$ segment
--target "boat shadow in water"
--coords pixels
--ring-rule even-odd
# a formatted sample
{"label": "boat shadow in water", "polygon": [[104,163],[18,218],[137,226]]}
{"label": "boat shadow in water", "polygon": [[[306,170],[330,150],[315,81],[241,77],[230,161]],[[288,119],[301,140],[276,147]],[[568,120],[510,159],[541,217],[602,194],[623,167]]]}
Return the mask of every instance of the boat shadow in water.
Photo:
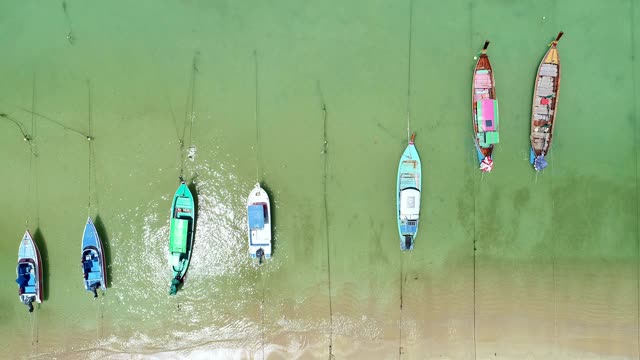
{"label": "boat shadow in water", "polygon": [[271,237],[271,256],[273,257],[277,250],[276,235],[277,235],[275,229],[277,222],[277,213],[275,205],[273,196],[273,192],[270,187],[269,183],[263,180],[260,184],[261,188],[266,192],[269,198],[270,204],[270,216],[271,232],[272,230]]}
{"label": "boat shadow in water", "polygon": [[38,226],[33,234],[33,239],[36,244],[41,257],[42,262],[41,267],[43,283],[42,290],[43,294],[42,295],[43,302],[49,299],[50,280],[50,270],[49,263],[48,250],[41,230]]}
{"label": "boat shadow in water", "polygon": [[[192,195],[194,203],[194,220],[192,237],[191,246],[190,253],[191,251],[190,258],[190,263],[193,259],[193,250],[195,249],[197,228],[198,218],[198,193],[196,183],[197,174],[187,183],[187,186]],[[180,289],[184,283],[185,279],[188,276],[189,270],[188,268],[181,282]]]}
{"label": "boat shadow in water", "polygon": [[107,281],[106,287],[109,288],[112,282],[111,275],[110,265],[111,255],[111,246],[110,241],[105,228],[104,224],[100,215],[98,214],[95,218],[94,225],[101,241],[104,253],[105,268]]}

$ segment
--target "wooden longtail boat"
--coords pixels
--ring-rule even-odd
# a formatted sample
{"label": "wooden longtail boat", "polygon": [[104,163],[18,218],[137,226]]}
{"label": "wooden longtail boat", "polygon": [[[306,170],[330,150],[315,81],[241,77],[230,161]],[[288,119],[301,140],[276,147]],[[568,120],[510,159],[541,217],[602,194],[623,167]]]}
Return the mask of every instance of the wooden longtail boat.
{"label": "wooden longtail boat", "polygon": [[531,139],[530,162],[536,171],[540,171],[548,165],[545,156],[549,151],[552,141],[560,89],[560,60],[557,45],[564,32],[560,32],[555,40],[551,42],[547,51],[539,66],[535,82],[532,110],[531,128],[530,141]]}
{"label": "wooden longtail boat", "polygon": [[480,170],[484,172],[490,172],[493,167],[493,163],[492,154],[494,150],[494,145],[499,142],[498,121],[498,106],[496,98],[495,84],[493,71],[488,57],[486,53],[487,48],[490,42],[486,41],[483,48],[479,54],[473,75],[472,92],[472,116],[475,146],[476,147]]}

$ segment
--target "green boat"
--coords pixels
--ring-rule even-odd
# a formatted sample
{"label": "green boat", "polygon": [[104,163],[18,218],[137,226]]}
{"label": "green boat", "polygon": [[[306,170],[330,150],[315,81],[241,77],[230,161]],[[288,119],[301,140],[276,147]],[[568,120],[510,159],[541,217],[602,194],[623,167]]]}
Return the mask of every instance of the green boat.
{"label": "green boat", "polygon": [[192,252],[195,220],[195,209],[193,196],[184,181],[182,181],[173,198],[171,213],[169,252],[169,261],[172,271],[173,277],[171,283],[170,294],[175,295],[183,281],[188,268]]}

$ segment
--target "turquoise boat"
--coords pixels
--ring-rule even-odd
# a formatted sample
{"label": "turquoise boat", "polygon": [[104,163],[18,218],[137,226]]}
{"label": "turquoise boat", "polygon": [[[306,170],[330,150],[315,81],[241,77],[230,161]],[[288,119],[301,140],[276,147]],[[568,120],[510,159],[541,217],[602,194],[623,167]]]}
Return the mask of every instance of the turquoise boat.
{"label": "turquoise boat", "polygon": [[97,291],[98,288],[106,291],[107,279],[106,266],[103,247],[92,219],[89,217],[86,223],[82,239],[82,244],[81,261],[83,269],[84,282],[84,286],[86,290],[94,294],[94,298],[98,298]]}
{"label": "turquoise boat", "polygon": [[29,308],[29,312],[33,312],[33,302],[41,303],[43,298],[43,276],[41,255],[29,231],[26,231],[21,241],[18,254],[18,261],[16,271],[17,278],[16,282],[19,288],[19,298],[21,302]]}
{"label": "turquoise boat", "polygon": [[170,290],[170,295],[175,295],[183,281],[188,268],[192,252],[195,221],[195,204],[192,194],[184,181],[182,181],[173,198],[171,213],[169,250],[169,261],[172,271],[172,278]]}
{"label": "turquoise boat", "polygon": [[415,134],[413,134],[400,160],[398,169],[397,180],[397,204],[398,226],[400,237],[400,246],[401,250],[413,250],[415,237],[417,233],[420,210],[421,180],[421,162],[414,144]]}

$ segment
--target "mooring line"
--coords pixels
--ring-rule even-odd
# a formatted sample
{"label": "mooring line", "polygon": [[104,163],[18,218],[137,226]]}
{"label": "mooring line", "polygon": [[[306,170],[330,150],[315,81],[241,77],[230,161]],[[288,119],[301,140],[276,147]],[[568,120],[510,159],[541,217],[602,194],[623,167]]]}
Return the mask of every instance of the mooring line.
{"label": "mooring line", "polygon": [[398,351],[399,359],[401,359],[403,354],[403,333],[402,329],[403,325],[403,319],[404,297],[404,280],[405,276],[404,271],[404,257],[402,251],[400,253],[400,263],[401,267],[400,272],[400,304],[399,327],[399,346]]}
{"label": "mooring line", "polygon": [[[476,313],[477,309],[477,297],[476,293],[477,289],[477,281],[476,264],[477,242],[477,194],[483,182],[484,173],[483,171],[479,182],[475,181],[475,177],[472,173],[474,186],[475,189],[473,193],[473,234],[472,238],[473,240],[472,247],[473,245],[472,262],[472,269],[473,285],[472,289],[473,307],[473,329],[472,333],[473,349],[473,358],[477,360],[477,345],[476,341],[477,323],[476,325],[477,318]],[[474,29],[473,14],[474,5],[473,0],[470,0],[469,5],[469,35],[470,47],[473,52],[474,47],[473,30]],[[477,148],[476,140],[474,136],[474,144]]]}
{"label": "mooring line", "polygon": [[91,85],[90,80],[87,80],[88,102],[88,133],[87,137],[88,143],[88,193],[87,214],[88,218],[91,214],[91,200],[92,190],[93,158],[94,154],[92,126],[92,100]]}
{"label": "mooring line", "polygon": [[35,335],[36,337],[35,325],[37,313],[37,311],[35,311],[33,312],[28,314],[29,318],[30,318],[31,344],[33,346],[35,346]]}
{"label": "mooring line", "polygon": [[100,301],[96,308],[96,334],[95,349],[98,354],[102,356],[102,350],[100,346],[100,341],[104,335],[104,295],[104,291],[103,291],[99,301]]}
{"label": "mooring line", "polygon": [[[23,131],[24,140],[28,141],[30,150],[29,159],[29,165],[26,178],[27,184],[27,193],[25,198],[33,205],[33,197],[31,193],[33,164],[34,160],[35,153],[34,146],[32,142],[32,138],[29,138]],[[36,108],[35,107],[36,92],[35,85],[35,73],[33,73],[32,80],[32,109]],[[28,210],[25,220],[25,226],[26,230],[29,230],[29,221],[30,213]],[[34,134],[35,128],[35,116],[32,115],[31,122],[31,133]]]}
{"label": "mooring line", "polygon": [[189,131],[188,140],[189,148],[190,150],[193,144],[192,139],[192,131],[196,116],[195,109],[195,97],[196,81],[197,77],[196,76],[199,71],[198,65],[199,55],[199,51],[195,51],[192,62],[192,69],[191,88],[189,116],[189,124],[188,133]]}
{"label": "mooring line", "polygon": [[62,4],[62,8],[66,18],[69,31],[67,35],[67,39],[70,44],[74,46],[75,38],[73,32],[72,25],[69,13],[68,14],[68,9],[66,1],[63,0]]}
{"label": "mooring line", "polygon": [[[640,140],[638,131],[637,100],[633,104],[634,134],[635,162],[635,173],[636,177],[635,181],[636,197],[636,243],[637,247],[636,256],[637,294],[637,345],[639,357],[640,357],[640,183],[639,185],[640,170],[638,166],[639,154],[638,141]],[[637,75],[634,64],[638,61],[635,55],[636,48],[635,43],[636,36],[635,31],[635,0],[630,0],[630,21],[631,55],[631,68],[632,90],[632,99],[637,99]]]}
{"label": "mooring line", "polygon": [[254,99],[255,103],[254,111],[255,131],[255,135],[256,141],[255,145],[256,161],[256,182],[259,182],[260,178],[261,157],[260,150],[259,119],[259,80],[259,76],[258,57],[257,50],[253,50],[254,60],[254,69],[255,81],[254,85],[255,97]]}
{"label": "mooring line", "polygon": [[323,144],[322,148],[323,162],[323,202],[325,239],[327,256],[327,278],[329,302],[329,359],[333,359],[333,315],[332,296],[331,273],[331,254],[329,230],[328,199],[328,153],[327,155],[328,148],[327,125],[328,115],[328,111],[320,83],[318,80],[317,85],[317,89],[320,99],[323,116]]}
{"label": "mooring line", "polygon": [[[184,143],[183,136],[181,136],[178,124],[173,107],[171,103],[170,98],[165,89],[165,98],[168,105],[171,116],[176,134],[176,138],[178,143],[178,153],[177,162],[182,169],[182,160],[184,148]],[[182,177],[182,170],[180,171],[179,177]]]}
{"label": "mooring line", "polygon": [[[198,66],[199,51],[196,51],[193,56],[192,60],[191,73],[185,104],[185,114],[183,122],[182,134],[179,138],[180,169],[179,176],[182,180],[184,176],[185,158],[185,139],[188,129],[188,145],[187,152],[192,150],[192,130],[195,119],[195,90],[196,76],[199,71]],[[171,108],[172,114],[173,118],[173,110]],[[174,124],[176,123],[174,117]]]}
{"label": "mooring line", "polygon": [[32,127],[31,132],[32,138],[28,140],[31,149],[33,164],[33,174],[32,174],[35,190],[35,204],[33,205],[35,209],[35,229],[38,229],[40,225],[39,201],[40,197],[39,176],[39,156],[37,138],[38,140],[38,124],[36,120],[37,113],[35,112],[36,108],[36,78],[35,73],[33,73],[32,82],[33,91],[32,98]]}
{"label": "mooring line", "polygon": [[32,356],[37,356],[38,352],[39,340],[39,327],[38,327],[40,306],[39,304],[35,304],[36,308],[33,313],[30,313],[31,333]]}
{"label": "mooring line", "polygon": [[[477,289],[476,257],[477,247],[477,194],[478,190],[475,190],[473,198],[473,215],[473,250],[472,263],[473,271],[472,269],[473,279],[473,344],[473,351],[474,359],[478,358],[477,357],[476,330],[477,331],[476,319],[477,297],[476,293]],[[478,186],[479,188],[481,185],[481,181]]]}
{"label": "mooring line", "polygon": [[[407,125],[407,141],[410,142],[411,136],[410,124],[411,118],[411,85],[412,43],[413,21],[413,0],[409,0],[409,20],[408,43],[408,55],[407,78],[407,103],[406,107]],[[403,324],[404,278],[404,257],[402,251],[400,251],[400,261],[401,265],[400,274],[400,312],[399,335],[399,358],[401,358],[403,354],[402,339],[403,335],[402,330]]]}
{"label": "mooring line", "polygon": [[[264,268],[260,265],[260,275],[262,284],[261,291],[261,303],[260,307],[261,317],[261,345],[262,359],[265,360],[265,334],[266,330],[265,325],[265,294],[266,282],[265,277],[266,277]],[[262,264],[265,266],[267,264]]]}
{"label": "mooring line", "polygon": [[37,144],[33,145],[36,153],[32,156],[34,164],[33,169],[34,173],[33,175],[33,179],[35,186],[35,202],[34,206],[36,214],[35,221],[35,228],[38,229],[40,224],[39,219],[40,221],[39,204],[40,206],[39,198],[40,200],[39,193],[39,157],[37,151]]}
{"label": "mooring line", "polygon": [[[89,135],[81,131],[71,127],[65,125],[61,122],[37,112],[24,108],[25,107],[16,106],[16,108],[29,114],[34,115],[40,118],[48,121],[52,123],[57,125],[65,130],[71,131],[83,136],[84,136],[86,139]],[[0,113],[0,117],[7,117],[7,115],[3,113]]]}
{"label": "mooring line", "polygon": [[[28,166],[26,179],[27,183],[27,190],[26,194],[25,199],[29,199],[29,203],[32,204],[33,202],[33,197],[31,193],[31,188],[33,179],[31,177],[33,165],[33,156],[30,152],[29,157],[29,166]],[[30,211],[28,210],[26,211],[25,222],[25,230],[29,230],[29,225]]]}
{"label": "mooring line", "polygon": [[21,122],[13,118],[7,114],[5,113],[0,113],[0,117],[8,120],[15,124],[17,126],[23,137],[23,140],[30,142],[31,138],[27,133],[23,126]]}
{"label": "mooring line", "polygon": [[411,80],[412,46],[412,30],[413,14],[413,0],[410,0],[409,9],[409,25],[408,48],[408,58],[407,81],[407,135],[408,143],[410,140],[411,135],[410,130],[411,108]]}
{"label": "mooring line", "polygon": [[[36,133],[35,115],[31,113],[31,136],[27,135],[24,136],[24,140],[28,142],[32,155],[37,157],[37,151],[34,144],[32,140],[36,137]],[[32,100],[31,109],[35,112],[36,104],[36,96],[37,92],[36,83],[36,76],[35,71],[32,74]]]}

